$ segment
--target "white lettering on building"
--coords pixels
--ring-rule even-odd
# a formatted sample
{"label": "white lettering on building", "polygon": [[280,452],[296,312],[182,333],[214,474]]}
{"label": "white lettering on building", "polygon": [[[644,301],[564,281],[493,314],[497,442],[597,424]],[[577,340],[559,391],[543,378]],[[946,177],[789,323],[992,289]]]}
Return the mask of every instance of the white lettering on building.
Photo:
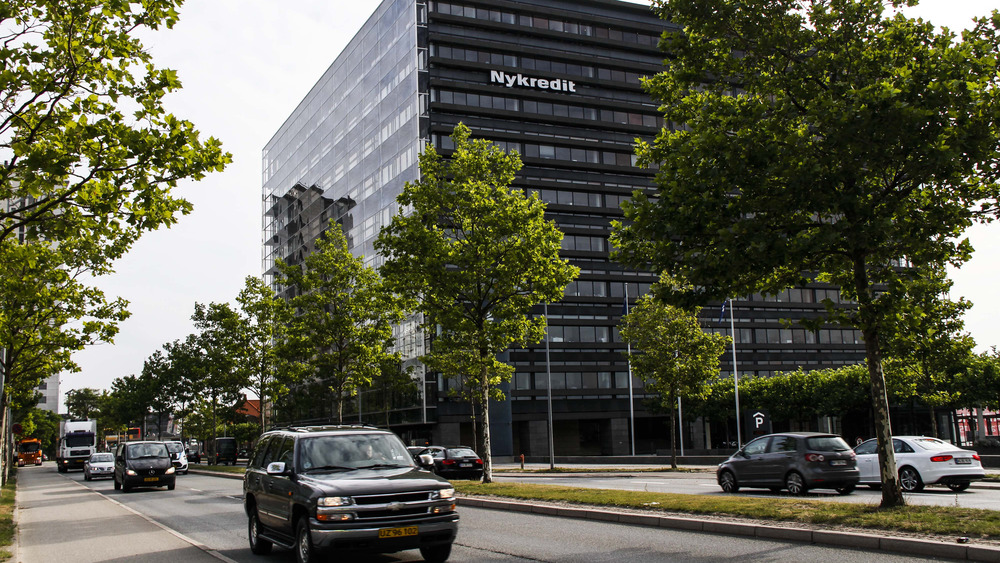
{"label": "white lettering on building", "polygon": [[492,70],[490,74],[491,83],[501,84],[510,89],[515,86],[535,88],[547,90],[576,93],[576,85],[574,81],[556,78],[546,79],[525,76],[521,74],[510,74],[502,71]]}

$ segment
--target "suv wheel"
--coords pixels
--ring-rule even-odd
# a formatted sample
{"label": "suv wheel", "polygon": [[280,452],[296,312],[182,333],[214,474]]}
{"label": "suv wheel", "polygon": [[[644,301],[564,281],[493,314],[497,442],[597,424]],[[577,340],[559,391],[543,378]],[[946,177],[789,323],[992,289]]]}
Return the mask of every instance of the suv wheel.
{"label": "suv wheel", "polygon": [[116,477],[113,477],[114,485],[114,489],[116,490],[120,490],[121,488],[121,484],[117,479]]}
{"label": "suv wheel", "polygon": [[259,519],[256,507],[254,506],[248,520],[248,536],[251,552],[256,555],[265,555],[270,553],[272,548],[272,542],[262,538],[259,535],[261,525]]}
{"label": "suv wheel", "polygon": [[426,562],[431,563],[444,563],[449,558],[452,546],[452,543],[446,544],[419,548],[421,555]]}
{"label": "suv wheel", "polygon": [[308,523],[308,519],[305,515],[298,519],[296,527],[296,540],[295,551],[297,563],[309,563],[314,560],[315,550],[312,545],[311,540],[311,535]]}
{"label": "suv wheel", "polygon": [[803,478],[798,472],[791,472],[786,478],[786,488],[791,495],[798,496],[806,493],[807,489]]}

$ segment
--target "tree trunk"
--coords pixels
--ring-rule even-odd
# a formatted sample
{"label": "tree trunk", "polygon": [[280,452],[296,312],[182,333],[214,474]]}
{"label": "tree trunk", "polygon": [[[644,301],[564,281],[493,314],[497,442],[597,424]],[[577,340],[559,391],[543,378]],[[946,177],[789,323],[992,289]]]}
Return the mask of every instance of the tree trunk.
{"label": "tree trunk", "polygon": [[492,483],[492,461],[489,422],[489,386],[487,368],[484,362],[480,372],[481,397],[482,403],[481,416],[482,440],[481,438],[482,450],[479,454],[483,460],[483,483]]}
{"label": "tree trunk", "polygon": [[931,420],[932,428],[932,436],[936,438],[939,437],[939,430],[935,407],[933,405],[929,405],[930,416]]}
{"label": "tree trunk", "polygon": [[892,441],[892,434],[887,393],[882,363],[877,321],[872,301],[870,284],[867,274],[867,264],[862,256],[854,259],[854,281],[856,293],[858,297],[858,312],[866,349],[866,357],[870,379],[872,407],[882,487],[882,495],[881,508],[889,508],[906,505],[898,481]]}

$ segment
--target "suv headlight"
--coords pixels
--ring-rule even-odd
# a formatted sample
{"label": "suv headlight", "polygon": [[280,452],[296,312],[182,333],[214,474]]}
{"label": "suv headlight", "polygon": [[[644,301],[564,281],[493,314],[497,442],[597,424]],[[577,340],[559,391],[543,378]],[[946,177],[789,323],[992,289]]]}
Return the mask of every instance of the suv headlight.
{"label": "suv headlight", "polygon": [[443,500],[449,499],[453,499],[455,495],[455,488],[445,488],[437,491],[433,498],[436,500],[440,499]]}
{"label": "suv headlight", "polygon": [[165,471],[166,476],[167,475],[174,474],[175,472],[175,468],[172,466]]}
{"label": "suv headlight", "polygon": [[317,499],[317,506],[322,507],[335,507],[346,506],[354,504],[352,497],[321,497]]}

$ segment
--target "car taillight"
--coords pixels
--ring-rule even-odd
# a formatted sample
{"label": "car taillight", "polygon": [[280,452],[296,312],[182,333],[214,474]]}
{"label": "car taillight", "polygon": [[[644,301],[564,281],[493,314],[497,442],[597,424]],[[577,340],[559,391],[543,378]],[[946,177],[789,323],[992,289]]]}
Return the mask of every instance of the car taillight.
{"label": "car taillight", "polygon": [[979,455],[977,454],[973,454],[972,457],[974,459],[977,461],[981,461],[981,459]]}
{"label": "car taillight", "polygon": [[821,454],[810,453],[805,456],[806,461],[811,462],[821,462],[825,460],[825,457]]}
{"label": "car taillight", "polygon": [[949,455],[940,455],[936,456],[933,456],[929,459],[933,462],[945,462],[953,459],[953,456]]}
{"label": "car taillight", "polygon": [[[482,465],[483,463],[481,459],[476,459],[474,463],[478,465]],[[978,456],[976,456],[976,459],[978,459]]]}
{"label": "car taillight", "polygon": [[441,461],[442,465],[453,465],[456,463],[455,460],[451,459],[445,459]]}

